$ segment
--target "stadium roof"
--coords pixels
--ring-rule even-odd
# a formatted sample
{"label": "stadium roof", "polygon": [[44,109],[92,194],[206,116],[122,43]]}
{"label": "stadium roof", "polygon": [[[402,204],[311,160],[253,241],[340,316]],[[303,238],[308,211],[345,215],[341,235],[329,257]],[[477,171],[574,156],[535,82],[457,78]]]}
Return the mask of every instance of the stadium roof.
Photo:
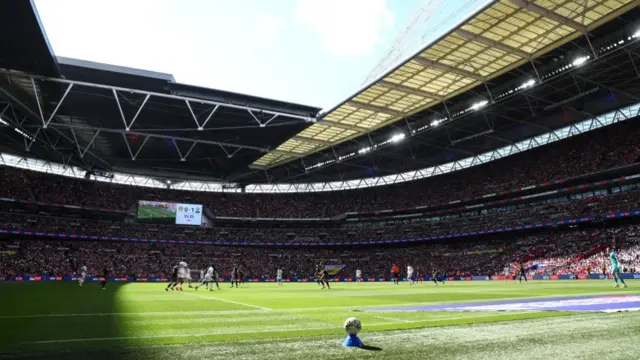
{"label": "stadium roof", "polygon": [[[81,176],[90,169],[98,180],[165,188],[171,179],[171,188],[210,191],[240,191],[236,185],[246,186],[246,192],[295,192],[337,190],[376,186],[419,179],[484,163],[592,129],[636,116],[640,90],[640,3],[636,0],[609,14],[612,20],[530,61],[504,72],[490,81],[475,81],[477,86],[414,113],[336,145],[328,146],[327,138],[301,136],[305,129],[314,129],[318,108],[176,83],[171,75],[54,57],[51,53],[31,2],[0,2],[0,31],[25,40],[20,46],[9,42],[0,59],[0,117],[0,164]],[[309,155],[295,154],[297,160],[267,169],[248,169],[249,165],[289,139],[318,145]],[[344,131],[360,127],[350,124],[327,121],[326,116],[316,123]],[[273,154],[293,156],[286,148]],[[599,9],[601,3],[591,1],[587,5]],[[348,101],[324,114],[334,113]],[[379,86],[378,81],[360,93]],[[607,1],[609,7],[623,2]],[[33,53],[25,59],[23,50]],[[493,3],[473,17],[497,4]]]}
{"label": "stadium roof", "polygon": [[499,0],[492,2],[472,15],[443,36],[345,101],[321,115],[317,123],[305,129],[253,163],[252,167],[260,169],[270,168],[309,155],[371,132],[440,103],[446,104],[447,100],[488,82],[506,72],[533,60],[565,43],[584,35],[595,28],[638,5],[636,0],[594,0],[584,1],[562,0]]}
{"label": "stadium roof", "polygon": [[[177,83],[172,75],[53,56],[32,1],[2,2],[0,13],[0,31],[12,38],[2,50],[0,76],[0,112],[12,127],[2,129],[6,138],[0,146],[18,153],[30,153],[47,160],[74,164],[85,168],[175,177],[216,179],[221,180],[233,174],[246,172],[248,165],[312,123],[320,108]],[[16,128],[26,135],[27,145],[23,144],[24,139],[12,129]]]}

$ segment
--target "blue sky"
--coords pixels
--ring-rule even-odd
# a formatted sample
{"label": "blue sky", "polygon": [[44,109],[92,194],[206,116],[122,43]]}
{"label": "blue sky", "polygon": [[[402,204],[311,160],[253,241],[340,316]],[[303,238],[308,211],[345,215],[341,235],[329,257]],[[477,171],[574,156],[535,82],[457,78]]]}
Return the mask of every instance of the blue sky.
{"label": "blue sky", "polygon": [[55,55],[173,74],[178,82],[329,108],[358,90],[367,76],[413,18],[420,7],[426,7],[433,14],[426,23],[417,28],[410,47],[415,51],[422,34],[427,34],[422,41],[429,41],[441,34],[488,0],[170,0],[112,0],[96,1],[74,0],[36,0],[36,5]]}

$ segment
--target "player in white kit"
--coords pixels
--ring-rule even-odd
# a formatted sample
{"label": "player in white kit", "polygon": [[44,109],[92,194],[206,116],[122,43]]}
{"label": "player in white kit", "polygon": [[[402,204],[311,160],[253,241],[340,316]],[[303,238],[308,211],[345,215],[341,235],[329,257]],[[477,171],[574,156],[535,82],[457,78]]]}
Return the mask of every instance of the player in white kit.
{"label": "player in white kit", "polygon": [[414,270],[412,266],[408,265],[407,268],[407,281],[411,282],[410,283],[410,285],[413,285],[414,282],[413,277]]}
{"label": "player in white kit", "polygon": [[198,285],[196,287],[195,285],[196,292],[197,291],[199,287],[204,285],[206,288],[207,284],[209,286],[209,290],[211,291],[215,290],[213,288],[214,281],[213,276],[214,278],[214,270],[213,266],[210,266],[207,270],[206,274],[202,277]]}
{"label": "player in white kit", "polygon": [[80,276],[81,276],[78,280],[78,285],[82,287],[85,280],[87,271],[87,268],[84,264],[80,269]]}
{"label": "player in white kit", "polygon": [[510,275],[510,266],[508,265],[506,267],[505,265],[504,271],[505,281],[506,283],[509,279]]}
{"label": "player in white kit", "polygon": [[177,290],[181,291],[183,290],[182,286],[184,283],[187,275],[186,274],[187,266],[186,262],[182,261],[177,265],[179,266],[178,273],[178,286],[175,286]]}
{"label": "player in white kit", "polygon": [[357,269],[356,272],[356,281],[358,282],[362,282],[362,274],[360,269]]}
{"label": "player in white kit", "polygon": [[279,287],[282,287],[283,281],[283,273],[282,269],[278,268],[276,273],[276,277],[277,283]]}
{"label": "player in white kit", "polygon": [[188,268],[187,267],[185,272],[186,274],[186,279],[189,288],[193,288],[192,283],[191,270]]}

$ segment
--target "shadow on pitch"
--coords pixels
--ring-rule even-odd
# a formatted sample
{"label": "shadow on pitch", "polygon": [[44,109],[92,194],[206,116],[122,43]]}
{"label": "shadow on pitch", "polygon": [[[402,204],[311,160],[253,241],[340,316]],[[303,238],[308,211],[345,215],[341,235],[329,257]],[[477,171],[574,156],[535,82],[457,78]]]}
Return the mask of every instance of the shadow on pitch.
{"label": "shadow on pitch", "polygon": [[20,358],[28,359],[33,358],[64,359],[87,358],[79,350],[90,350],[101,347],[101,343],[89,339],[118,337],[123,335],[124,330],[120,319],[113,313],[118,311],[118,294],[122,284],[109,283],[103,291],[98,281],[86,281],[81,288],[76,281],[35,281],[33,282],[9,282],[0,284],[0,352],[0,358],[20,354]]}
{"label": "shadow on pitch", "polygon": [[360,350],[373,351],[382,351],[383,349],[379,347],[373,346],[365,345],[359,349],[362,349]]}

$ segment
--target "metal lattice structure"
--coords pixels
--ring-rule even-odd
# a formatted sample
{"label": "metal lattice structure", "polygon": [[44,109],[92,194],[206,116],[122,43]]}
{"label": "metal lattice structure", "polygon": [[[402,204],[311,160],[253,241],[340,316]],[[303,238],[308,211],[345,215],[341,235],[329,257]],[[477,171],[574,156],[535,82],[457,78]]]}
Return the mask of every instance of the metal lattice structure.
{"label": "metal lattice structure", "polygon": [[569,0],[499,0],[490,4],[404,63],[346,101],[322,115],[317,123],[302,131],[253,163],[252,167],[262,169],[274,167],[331,147],[398,121],[417,112],[436,105],[483,84],[519,66],[532,61],[563,44],[581,36],[586,36],[591,30],[638,5],[635,0],[595,0],[580,2]]}
{"label": "metal lattice structure", "polygon": [[[294,193],[340,191],[359,189],[396,184],[423,179],[477,166],[578,135],[606,126],[640,117],[640,102],[631,106],[611,112],[534,137],[488,152],[452,162],[413,171],[380,177],[374,177],[355,180],[314,183],[275,184],[249,184],[244,191],[248,193]],[[169,184],[147,177],[116,173],[112,179],[92,175],[91,180],[146,187],[167,188],[178,190],[213,192],[240,192],[240,189],[229,187],[230,184],[214,182],[185,181],[174,184]],[[39,160],[0,153],[0,164],[19,168],[77,178],[84,178],[86,172],[80,168],[67,166]]]}
{"label": "metal lattice structure", "polygon": [[[31,20],[0,12],[0,26],[11,27],[15,33],[26,27],[20,48],[5,51],[0,58],[0,149],[2,164],[63,175],[124,184],[197,191],[286,193],[357,189],[411,181],[479,165],[588,130],[630,118],[640,99],[640,2],[590,1],[573,6],[570,2],[502,1],[492,3],[415,57],[450,67],[459,74],[410,60],[367,89],[319,118],[317,108],[176,83],[171,75],[52,57],[45,45],[47,36],[27,27]],[[553,15],[531,5],[554,7],[565,17],[580,6],[584,18],[572,18],[590,30],[583,33],[557,21],[557,31],[570,31],[572,40],[520,65],[487,64],[481,54],[500,54],[501,58],[513,60],[519,57],[501,49],[506,41],[486,40],[506,32],[500,28],[526,14],[531,17],[528,29],[546,24]],[[429,97],[424,92],[450,91],[454,84],[460,92],[409,115],[404,112]],[[276,156],[293,157],[293,161],[266,169],[247,167],[267,153]],[[473,59],[445,62],[444,58],[461,55],[464,49],[477,49]],[[436,72],[442,76],[429,81],[440,88],[425,88],[416,81]],[[479,16],[491,9],[512,9],[497,19]],[[450,80],[463,76],[468,73],[469,90]],[[331,122],[325,117],[351,107],[349,112]],[[31,7],[30,2],[10,2],[11,7]],[[521,38],[519,51],[532,51]],[[282,143],[289,143],[293,148],[275,149]],[[491,71],[502,74],[486,81]],[[337,144],[332,143],[338,138],[350,139]]]}

